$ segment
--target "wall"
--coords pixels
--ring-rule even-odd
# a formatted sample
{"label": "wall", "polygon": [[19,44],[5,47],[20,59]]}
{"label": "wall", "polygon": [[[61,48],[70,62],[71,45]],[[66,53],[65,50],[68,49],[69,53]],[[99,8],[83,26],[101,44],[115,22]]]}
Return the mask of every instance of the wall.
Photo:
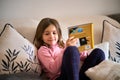
{"label": "wall", "polygon": [[[49,17],[56,18],[59,22],[62,28],[63,36],[66,39],[68,36],[67,31],[66,31],[68,26],[70,26],[82,24],[90,22],[95,23],[95,30],[97,33],[99,29],[98,28],[99,26],[101,30],[102,26],[102,21],[104,18],[100,16],[101,17],[92,17],[90,16],[97,15],[104,15],[111,14],[120,13],[120,0],[0,0],[0,22],[4,22],[2,23],[8,22],[12,24],[17,30],[18,31],[28,39],[32,42],[38,22],[44,17]],[[95,39],[96,37],[95,43],[96,43],[100,42],[101,34],[99,37],[95,32]],[[4,26],[0,24],[0,30],[2,29],[1,26]],[[10,19],[14,19],[13,21]],[[3,20],[4,18],[5,20],[5,21]],[[31,20],[32,19],[34,20]],[[99,32],[100,33],[101,31]]]}
{"label": "wall", "polygon": [[120,13],[120,0],[0,0],[0,19],[3,18],[36,18],[40,19],[44,17],[51,17],[60,18],[69,17],[67,18],[72,17],[76,17],[86,15],[96,15],[100,14],[103,15],[116,13]]}

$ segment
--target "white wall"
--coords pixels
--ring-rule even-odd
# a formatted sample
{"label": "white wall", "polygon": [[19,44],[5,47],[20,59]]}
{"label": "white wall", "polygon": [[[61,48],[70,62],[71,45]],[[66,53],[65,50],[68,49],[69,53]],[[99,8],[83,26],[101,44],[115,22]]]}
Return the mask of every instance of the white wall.
{"label": "white wall", "polygon": [[[95,23],[95,30],[97,33],[99,29],[98,27],[102,28],[102,20],[105,19],[100,16],[101,17],[90,17],[88,16],[95,15],[105,15],[109,14],[120,13],[120,0],[0,0],[0,22],[7,23],[11,23],[17,30],[18,31],[24,36],[32,42],[32,40],[33,40],[36,28],[39,21],[41,19],[44,17],[49,17],[56,18],[59,22],[61,26],[63,34],[63,38],[65,39],[68,37],[67,28],[68,27],[70,26],[82,24],[90,22]],[[101,35],[99,36],[95,32],[95,39],[96,37],[95,43],[101,42],[100,41]],[[5,26],[3,25],[5,24],[1,25],[0,23],[0,27],[2,30],[1,26]],[[3,18],[9,20],[5,20],[5,22],[4,22]],[[13,21],[10,19],[14,19]],[[102,30],[99,32],[100,33]],[[97,19],[98,18],[100,19]],[[20,20],[17,20],[18,19]],[[31,20],[32,19],[34,20]]]}
{"label": "white wall", "polygon": [[96,15],[101,14],[103,15],[116,13],[120,13],[120,0],[0,0],[0,19],[3,18],[36,18],[40,19],[44,17],[54,17],[59,18],[70,17],[74,17],[86,15]]}

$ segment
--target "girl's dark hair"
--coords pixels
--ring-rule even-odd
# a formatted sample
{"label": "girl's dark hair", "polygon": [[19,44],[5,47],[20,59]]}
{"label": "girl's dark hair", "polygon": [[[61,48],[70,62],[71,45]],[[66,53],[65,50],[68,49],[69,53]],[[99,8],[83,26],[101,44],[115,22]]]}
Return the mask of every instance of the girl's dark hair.
{"label": "girl's dark hair", "polygon": [[38,25],[36,31],[33,43],[34,43],[38,50],[41,46],[45,45],[44,44],[44,40],[43,42],[42,36],[44,31],[48,26],[52,24],[53,25],[56,27],[58,34],[58,44],[59,46],[64,48],[65,47],[62,39],[62,35],[59,23],[58,24],[57,20],[50,18],[43,18]]}

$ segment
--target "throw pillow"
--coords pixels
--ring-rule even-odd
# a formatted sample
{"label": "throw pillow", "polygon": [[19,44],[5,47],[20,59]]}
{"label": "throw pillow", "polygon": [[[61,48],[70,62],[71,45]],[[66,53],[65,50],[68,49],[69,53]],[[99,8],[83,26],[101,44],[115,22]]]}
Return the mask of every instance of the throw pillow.
{"label": "throw pillow", "polygon": [[113,25],[109,22],[105,20],[103,23],[103,31],[102,42],[107,41],[108,41],[110,46],[109,51],[110,49],[109,58],[110,60],[120,63],[120,34],[119,36],[120,31],[120,27],[115,26]]}
{"label": "throw pillow", "polygon": [[100,48],[102,51],[103,49],[103,51],[105,54],[105,59],[108,60],[109,48],[109,42],[102,42],[104,43],[97,44],[93,47],[98,48]]}
{"label": "throw pillow", "polygon": [[113,61],[107,60],[102,61],[100,64],[99,64],[94,67],[90,68],[85,72],[88,77],[92,80],[119,80],[120,78],[120,73],[119,75],[120,71],[120,64]]}
{"label": "throw pillow", "polygon": [[[102,51],[103,49],[103,51],[105,54],[105,60],[108,60],[109,48],[109,42],[104,42],[102,43],[97,44],[93,47],[96,48],[100,48]],[[88,50],[89,55],[93,49],[89,49],[91,50]],[[81,60],[80,67],[80,69],[83,63]]]}
{"label": "throw pillow", "polygon": [[88,54],[90,54],[92,50],[96,48],[100,48],[102,51],[103,49],[103,51],[105,54],[105,59],[108,60],[109,50],[109,42],[101,42],[103,43],[95,44],[93,49],[88,50]]}
{"label": "throw pillow", "polygon": [[6,24],[0,34],[0,74],[11,74],[21,72],[31,72],[40,74],[41,72],[41,68],[36,56],[37,50],[35,46],[29,41],[16,31],[11,24]]}

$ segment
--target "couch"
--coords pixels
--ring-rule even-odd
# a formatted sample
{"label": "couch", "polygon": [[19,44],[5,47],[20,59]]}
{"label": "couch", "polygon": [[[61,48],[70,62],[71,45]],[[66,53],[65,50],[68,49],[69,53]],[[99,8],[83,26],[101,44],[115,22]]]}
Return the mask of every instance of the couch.
{"label": "couch", "polygon": [[[36,29],[38,24],[40,20],[36,19],[28,19],[30,18],[24,19],[19,18],[15,19],[1,19],[0,22],[0,80],[48,80],[44,74],[42,74],[41,66],[38,61],[36,55],[37,51],[36,47],[32,44]],[[89,69],[90,70],[86,71],[87,76],[91,78],[91,80],[110,80],[110,77],[105,79],[105,78],[110,71],[113,70],[113,66],[110,67],[109,70],[107,68],[106,76],[101,76],[99,79],[97,78],[96,77],[100,77],[98,75],[102,73],[104,74],[102,69],[106,70],[107,67],[104,66],[114,65],[118,67],[119,68],[115,69],[114,73],[118,74],[120,70],[117,69],[120,68],[119,61],[120,63],[120,55],[119,51],[120,47],[119,41],[119,37],[118,33],[120,32],[119,27],[120,29],[120,25],[119,22],[114,19],[111,18],[111,17],[99,15],[94,15],[96,16],[88,16],[72,18],[60,18],[56,19],[59,21],[63,33],[63,37],[65,41],[68,37],[68,27],[71,26],[89,23],[93,23],[94,27],[94,38],[95,48],[101,48],[105,53],[106,60],[102,63],[101,64]],[[117,75],[116,79],[115,80],[116,80],[120,79],[120,75]],[[94,77],[93,75],[97,72],[99,73]],[[110,75],[112,76],[115,74],[111,73]],[[117,49],[118,51],[115,50],[115,49],[117,45]],[[101,73],[98,72],[101,70]],[[119,71],[118,73],[115,71]],[[114,42],[112,41],[115,41],[115,44]],[[115,79],[111,79],[112,80],[114,80]],[[113,29],[110,28],[112,27]],[[116,45],[115,47],[114,44]]]}

